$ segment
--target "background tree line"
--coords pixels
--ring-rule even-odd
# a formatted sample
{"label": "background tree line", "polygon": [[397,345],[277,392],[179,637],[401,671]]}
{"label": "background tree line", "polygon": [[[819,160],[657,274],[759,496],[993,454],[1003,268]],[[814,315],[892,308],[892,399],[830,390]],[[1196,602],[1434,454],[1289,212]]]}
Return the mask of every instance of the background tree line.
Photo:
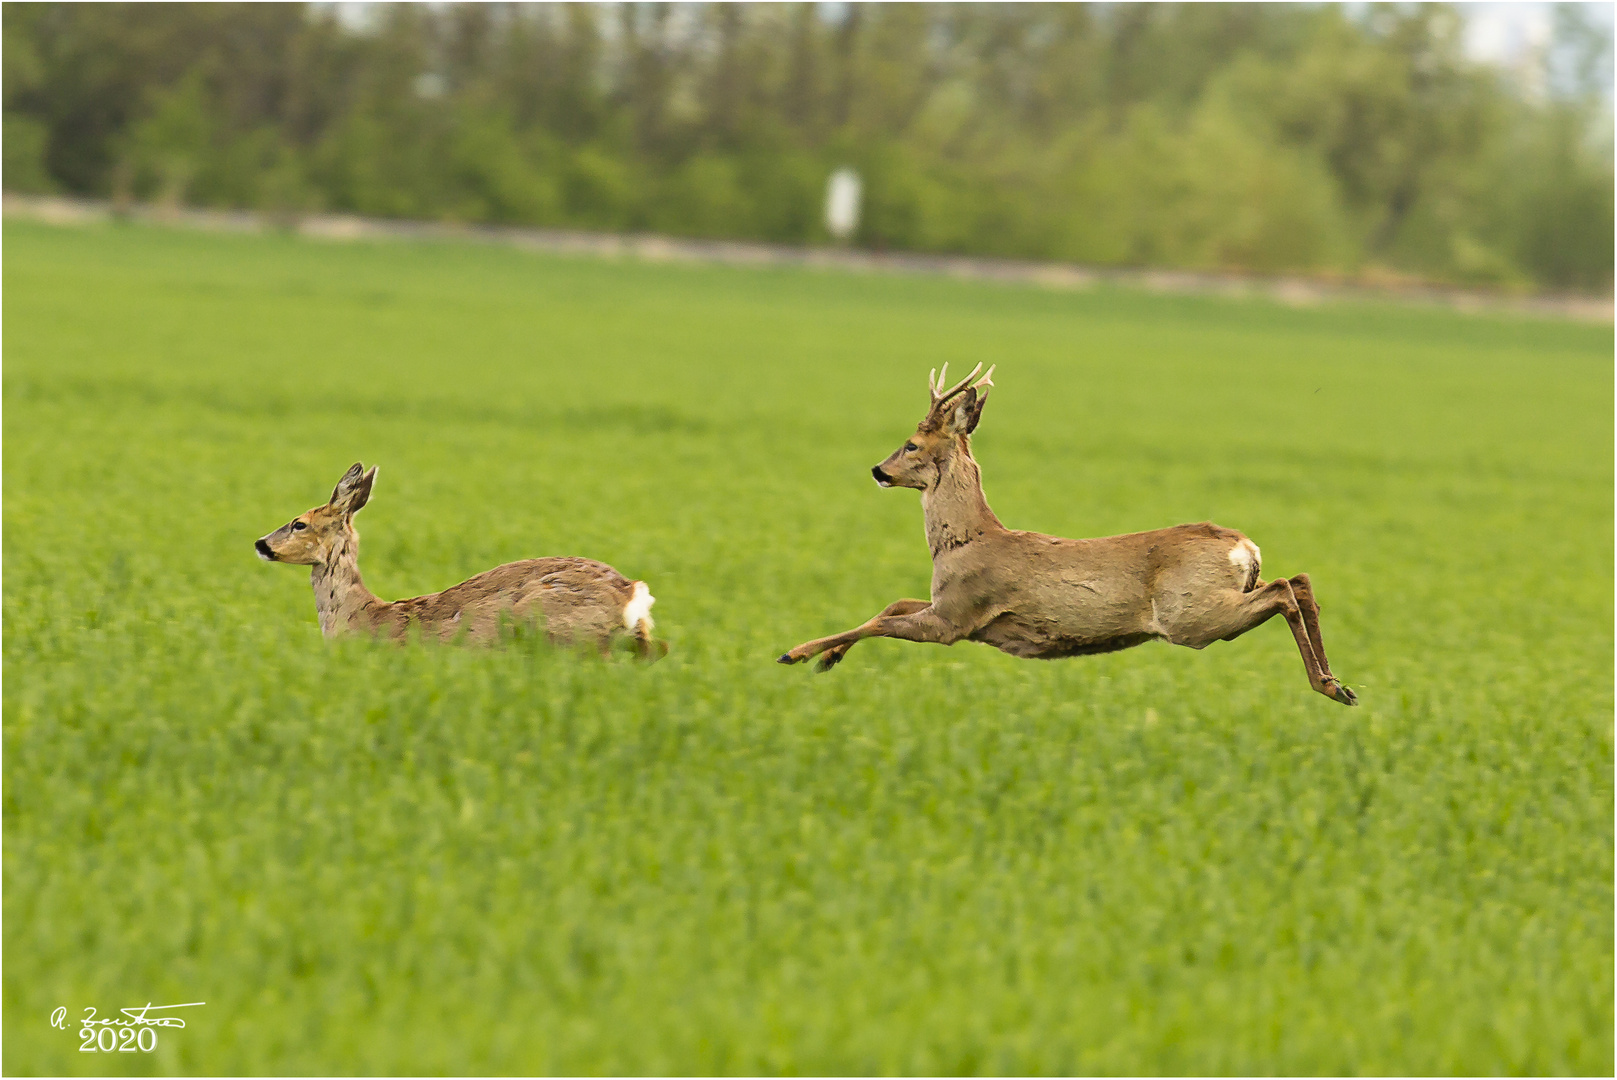
{"label": "background tree line", "polygon": [[866,181],[861,246],[1139,265],[1414,277],[1513,286],[1609,288],[1613,270],[1613,186],[1609,36],[1573,5],[1560,6],[1544,61],[1510,73],[1464,56],[1459,15],[1445,5],[971,4],[475,4],[393,5],[12,3],[4,5],[4,181],[7,188],[258,209],[287,216],[315,210],[801,242],[825,241],[822,208],[829,171],[852,164]]}

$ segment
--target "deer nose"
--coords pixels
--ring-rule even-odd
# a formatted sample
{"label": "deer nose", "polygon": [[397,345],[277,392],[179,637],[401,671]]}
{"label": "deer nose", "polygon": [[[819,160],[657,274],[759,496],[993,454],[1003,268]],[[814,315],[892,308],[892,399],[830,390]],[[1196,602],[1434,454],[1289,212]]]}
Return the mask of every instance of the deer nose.
{"label": "deer nose", "polygon": [[884,473],[880,465],[872,467],[872,474],[877,483],[885,487],[891,486],[892,482],[890,477]]}
{"label": "deer nose", "polygon": [[259,538],[255,544],[255,549],[260,558],[270,561],[275,561],[275,556],[264,538]]}

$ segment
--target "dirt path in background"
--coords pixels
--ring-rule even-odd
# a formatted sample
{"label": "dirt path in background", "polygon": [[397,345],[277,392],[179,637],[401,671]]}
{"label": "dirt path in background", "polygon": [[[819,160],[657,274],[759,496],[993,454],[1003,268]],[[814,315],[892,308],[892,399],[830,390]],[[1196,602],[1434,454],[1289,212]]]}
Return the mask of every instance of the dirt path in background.
{"label": "dirt path in background", "polygon": [[[1461,311],[1522,313],[1606,323],[1613,322],[1613,298],[1573,295],[1519,295],[1422,285],[1343,284],[1301,277],[1254,277],[1169,270],[1106,269],[1059,263],[912,253],[876,253],[857,249],[801,247],[750,242],[689,239],[646,234],[612,234],[553,229],[460,225],[313,214],[299,219],[289,227],[301,235],[328,240],[466,240],[556,253],[751,266],[797,266],[853,272],[915,274],[1028,284],[1060,290],[1079,290],[1105,284],[1163,293],[1266,298],[1297,307],[1343,299],[1376,300],[1445,307]],[[4,215],[64,225],[102,222],[114,217],[110,203],[5,193],[3,200]],[[185,209],[164,209],[137,204],[125,216],[142,222],[216,231],[259,232],[278,227],[257,213]]]}

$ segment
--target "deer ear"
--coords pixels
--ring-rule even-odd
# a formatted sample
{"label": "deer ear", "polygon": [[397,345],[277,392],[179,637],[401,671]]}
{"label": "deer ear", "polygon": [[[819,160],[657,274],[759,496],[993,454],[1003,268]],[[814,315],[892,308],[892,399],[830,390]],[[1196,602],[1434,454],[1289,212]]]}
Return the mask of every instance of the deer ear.
{"label": "deer ear", "polygon": [[334,489],[330,502],[331,507],[351,516],[368,503],[378,466],[372,466],[369,471],[364,471],[361,463],[355,463],[345,474]]}
{"label": "deer ear", "polygon": [[974,387],[966,391],[948,415],[945,424],[946,429],[950,434],[961,435],[971,434],[978,425],[987,396],[986,391],[979,395]]}

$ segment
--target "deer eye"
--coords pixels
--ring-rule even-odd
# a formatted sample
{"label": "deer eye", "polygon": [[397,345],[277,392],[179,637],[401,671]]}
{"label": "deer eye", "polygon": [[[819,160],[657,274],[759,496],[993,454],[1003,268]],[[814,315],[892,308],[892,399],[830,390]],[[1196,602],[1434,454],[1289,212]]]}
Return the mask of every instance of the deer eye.
{"label": "deer eye", "polygon": [[294,521],[291,525],[292,531],[302,531],[308,528],[307,523],[300,521]]}
{"label": "deer eye", "polygon": [[902,449],[906,452],[914,452],[919,449],[917,445],[912,442],[906,442]]}

